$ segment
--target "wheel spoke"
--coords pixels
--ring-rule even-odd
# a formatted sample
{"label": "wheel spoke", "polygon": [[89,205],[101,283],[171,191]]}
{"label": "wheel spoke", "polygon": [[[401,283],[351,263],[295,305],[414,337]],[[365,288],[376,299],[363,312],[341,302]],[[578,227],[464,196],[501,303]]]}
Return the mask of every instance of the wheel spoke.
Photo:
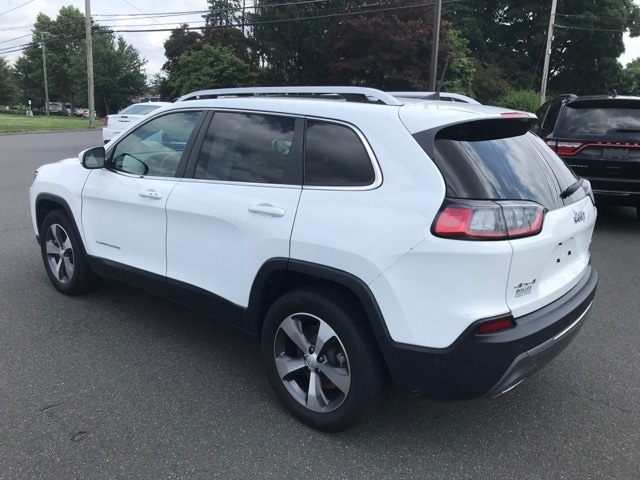
{"label": "wheel spoke", "polygon": [[62,258],[62,259],[64,263],[64,268],[66,272],[66,276],[70,279],[72,278],[74,270],[74,266],[71,259],[65,255]]}
{"label": "wheel spoke", "polygon": [[298,348],[304,352],[308,351],[311,344],[307,339],[302,331],[300,322],[294,319],[290,316],[281,323],[280,327],[287,335],[298,347]]}
{"label": "wheel spoke", "polygon": [[59,257],[55,262],[56,266],[55,267],[55,274],[56,278],[60,281],[64,281],[64,274],[63,276],[64,269],[62,257]]}
{"label": "wheel spoke", "polygon": [[332,328],[325,322],[321,321],[318,332],[317,337],[315,348],[317,352],[322,352],[324,345],[330,340],[336,336],[336,334]]}
{"label": "wheel spoke", "polygon": [[326,398],[323,393],[321,383],[321,379],[314,370],[310,370],[309,387],[307,395],[307,407],[315,411],[319,411],[326,406],[328,402]]}
{"label": "wheel spoke", "polygon": [[50,240],[46,242],[46,254],[50,256],[59,255],[60,251],[59,247],[56,246],[52,240]]}
{"label": "wheel spoke", "polygon": [[276,358],[276,367],[278,371],[279,375],[282,380],[287,380],[287,377],[291,375],[291,374],[300,370],[306,368],[306,364],[302,358],[301,358],[282,355]]}
{"label": "wheel spoke", "polygon": [[52,229],[52,235],[55,242],[58,246],[60,249],[63,246],[65,237],[64,236],[64,232],[60,226],[56,224],[52,226],[51,231]]}
{"label": "wheel spoke", "polygon": [[337,367],[331,365],[327,363],[323,363],[325,364],[321,364],[319,368],[326,376],[342,393],[346,395],[348,393],[350,385],[350,376],[347,368]]}

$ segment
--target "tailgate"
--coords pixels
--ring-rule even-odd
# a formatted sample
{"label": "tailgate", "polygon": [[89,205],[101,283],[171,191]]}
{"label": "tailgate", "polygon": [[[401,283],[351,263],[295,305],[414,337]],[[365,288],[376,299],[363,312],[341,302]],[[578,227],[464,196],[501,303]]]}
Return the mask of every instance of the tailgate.
{"label": "tailgate", "polygon": [[536,310],[559,298],[570,290],[580,281],[590,260],[589,248],[597,212],[588,196],[571,205],[549,211],[546,215],[543,230],[535,236],[510,241],[513,250],[513,254],[506,294],[506,301],[516,319],[521,316]]}

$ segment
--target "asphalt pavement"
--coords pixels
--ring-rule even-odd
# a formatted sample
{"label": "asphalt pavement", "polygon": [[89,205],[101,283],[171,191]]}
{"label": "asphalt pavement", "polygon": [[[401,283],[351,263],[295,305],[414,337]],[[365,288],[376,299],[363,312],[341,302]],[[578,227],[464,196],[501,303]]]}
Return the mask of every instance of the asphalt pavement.
{"label": "asphalt pavement", "polygon": [[497,399],[460,402],[439,402],[390,394],[379,413],[364,423],[342,434],[324,434],[302,425],[281,408],[266,381],[255,340],[189,310],[121,283],[105,282],[97,292],[77,297],[64,297],[51,286],[45,274],[28,213],[28,190],[36,166],[76,154],[81,149],[101,144],[100,131],[0,135],[0,479],[523,479],[640,479],[640,224],[631,208],[601,208],[592,247],[593,262],[600,274],[599,290],[590,317],[575,341],[551,364],[510,393]]}

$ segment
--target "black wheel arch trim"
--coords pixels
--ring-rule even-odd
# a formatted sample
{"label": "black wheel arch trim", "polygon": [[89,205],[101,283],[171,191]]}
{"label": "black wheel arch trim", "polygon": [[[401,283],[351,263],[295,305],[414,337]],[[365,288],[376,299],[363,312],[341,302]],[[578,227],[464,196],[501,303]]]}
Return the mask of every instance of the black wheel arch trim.
{"label": "black wheel arch trim", "polygon": [[86,250],[83,242],[83,238],[81,235],[71,208],[68,203],[64,198],[57,195],[46,193],[41,193],[36,197],[35,204],[35,211],[37,222],[38,233],[36,237],[39,245],[41,241],[41,234],[40,230],[43,222],[46,215],[41,218],[38,215],[38,207],[41,201],[47,201],[58,204],[65,213],[71,224],[75,234],[79,240],[82,251],[86,256]]}
{"label": "black wheel arch trim", "polygon": [[364,281],[349,273],[335,268],[296,259],[274,258],[264,263],[255,278],[252,287],[245,322],[245,329],[252,333],[259,334],[262,326],[263,318],[261,311],[261,304],[269,287],[269,282],[273,275],[279,271],[285,274],[299,274],[315,278],[319,281],[327,281],[343,287],[351,291],[360,302],[368,319],[373,332],[376,337],[389,338],[389,334],[381,311],[373,294]]}

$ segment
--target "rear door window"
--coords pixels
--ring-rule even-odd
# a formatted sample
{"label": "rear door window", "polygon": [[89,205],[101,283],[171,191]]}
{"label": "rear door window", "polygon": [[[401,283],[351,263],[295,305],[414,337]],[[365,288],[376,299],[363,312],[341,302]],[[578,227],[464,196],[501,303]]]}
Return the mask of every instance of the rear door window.
{"label": "rear door window", "polygon": [[297,161],[292,149],[295,139],[295,119],[291,117],[227,112],[216,112],[208,129],[199,154],[195,178],[224,181],[272,184],[283,184],[292,183],[293,162]]}

